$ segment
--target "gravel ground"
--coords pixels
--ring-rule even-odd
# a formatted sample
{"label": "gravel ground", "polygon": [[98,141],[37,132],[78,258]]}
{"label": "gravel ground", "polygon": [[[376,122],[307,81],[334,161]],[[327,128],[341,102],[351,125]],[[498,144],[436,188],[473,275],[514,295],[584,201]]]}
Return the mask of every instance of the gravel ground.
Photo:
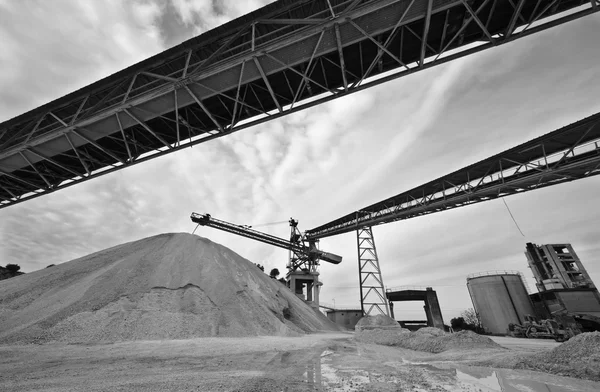
{"label": "gravel ground", "polygon": [[[510,349],[501,346],[487,337],[478,335],[466,330],[453,334],[423,329],[415,332],[407,333],[386,329],[374,329],[366,331],[355,332],[355,338],[358,342],[388,346],[399,347],[416,351],[409,359],[416,361],[442,362],[467,365],[511,369],[523,369],[539,371],[549,374],[561,376],[567,376],[585,380],[600,381],[600,332],[581,334],[562,344],[556,345],[549,349],[541,345],[535,350],[531,350],[530,339],[523,339],[523,345],[512,344]],[[434,353],[430,355],[424,353]]]}
{"label": "gravel ground", "polygon": [[[184,340],[146,341],[134,341],[108,344],[73,344],[55,343],[39,345],[0,346],[0,392],[48,391],[52,392],[73,391],[174,391],[233,392],[288,391],[385,392],[399,391],[422,392],[497,392],[501,391],[556,392],[598,392],[600,383],[523,370],[506,370],[468,366],[456,362],[440,361],[442,357],[457,352],[452,350],[438,354],[425,353],[401,348],[363,343],[353,339],[351,333],[318,333],[294,337],[247,337],[243,338],[215,337]],[[484,354],[484,350],[460,351],[472,360]],[[510,349],[511,355],[518,352]]]}

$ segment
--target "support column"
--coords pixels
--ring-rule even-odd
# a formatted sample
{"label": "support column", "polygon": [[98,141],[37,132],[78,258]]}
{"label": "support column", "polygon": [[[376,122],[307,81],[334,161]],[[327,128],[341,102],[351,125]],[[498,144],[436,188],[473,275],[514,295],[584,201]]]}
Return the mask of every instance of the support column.
{"label": "support column", "polygon": [[426,298],[425,303],[426,311],[428,322],[428,326],[438,328],[444,330],[444,324],[442,315],[436,291],[429,287],[427,287],[426,292]]}
{"label": "support column", "polygon": [[365,316],[381,314],[390,316],[388,304],[386,297],[374,240],[371,227],[357,229],[358,258],[361,301],[362,312]]}

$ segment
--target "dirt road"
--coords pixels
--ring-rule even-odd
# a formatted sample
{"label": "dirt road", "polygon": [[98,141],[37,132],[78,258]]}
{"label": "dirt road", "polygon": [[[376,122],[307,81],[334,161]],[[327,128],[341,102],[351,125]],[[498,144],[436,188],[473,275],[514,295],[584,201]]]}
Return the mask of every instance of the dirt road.
{"label": "dirt road", "polygon": [[15,346],[0,346],[0,391],[270,391],[470,391],[555,391],[600,391],[600,383],[591,382],[533,372],[503,370],[462,366],[459,361],[439,361],[432,355],[398,348],[358,343],[352,339],[352,333],[321,333],[299,337],[205,338],[187,340],[143,341],[110,344],[78,345],[55,344]]}

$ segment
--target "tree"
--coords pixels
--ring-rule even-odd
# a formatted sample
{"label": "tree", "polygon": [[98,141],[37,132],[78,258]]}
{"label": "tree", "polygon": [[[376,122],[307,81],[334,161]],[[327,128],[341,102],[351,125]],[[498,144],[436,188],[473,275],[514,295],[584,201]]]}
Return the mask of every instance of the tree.
{"label": "tree", "polygon": [[255,263],[255,264],[260,270],[264,272],[264,266]]}
{"label": "tree", "polygon": [[281,278],[277,280],[283,284],[283,285],[287,285],[287,280],[286,282],[285,278],[281,277],[283,278]]}
{"label": "tree", "polygon": [[273,268],[270,272],[270,277],[274,279],[278,279],[277,278],[280,274],[279,270],[277,268]]}
{"label": "tree", "polygon": [[481,322],[479,314],[472,308],[469,308],[461,313],[461,316],[464,320],[466,324],[472,325],[477,329],[481,328]]}
{"label": "tree", "polygon": [[465,329],[465,321],[463,317],[459,317],[451,319],[451,327],[455,330],[460,330]]}
{"label": "tree", "polygon": [[15,264],[7,264],[6,267],[7,270],[12,273],[15,273],[19,271],[21,267],[19,265]]}
{"label": "tree", "polygon": [[55,266],[55,264],[51,264],[46,267],[47,268],[49,268]]}

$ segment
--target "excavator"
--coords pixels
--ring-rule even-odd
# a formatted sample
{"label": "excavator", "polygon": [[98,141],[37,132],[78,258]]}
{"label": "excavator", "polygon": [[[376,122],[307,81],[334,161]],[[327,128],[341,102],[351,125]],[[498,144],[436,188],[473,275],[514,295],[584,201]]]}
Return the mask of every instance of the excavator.
{"label": "excavator", "polygon": [[290,250],[290,259],[287,265],[288,271],[288,277],[292,271],[302,270],[308,272],[316,272],[320,260],[334,264],[339,264],[342,260],[341,256],[319,250],[317,246],[318,240],[311,239],[301,232],[298,228],[298,221],[292,218],[289,219],[290,231],[290,239],[288,240],[255,230],[250,225],[239,225],[220,220],[213,217],[209,214],[191,213],[191,220],[199,225],[211,227],[220,230],[235,234],[285,249]]}

